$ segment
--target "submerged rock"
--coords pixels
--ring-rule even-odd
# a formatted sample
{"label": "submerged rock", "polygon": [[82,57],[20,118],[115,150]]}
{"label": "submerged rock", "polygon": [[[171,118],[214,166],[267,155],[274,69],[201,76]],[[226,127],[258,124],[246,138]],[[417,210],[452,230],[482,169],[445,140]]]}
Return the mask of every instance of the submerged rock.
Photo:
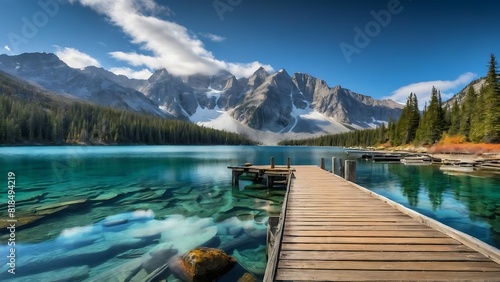
{"label": "submerged rock", "polygon": [[257,280],[256,278],[249,273],[245,273],[242,277],[237,280],[237,282],[256,282]]}
{"label": "submerged rock", "polygon": [[25,275],[21,272],[16,271],[15,275],[5,272],[0,275],[0,280],[3,281],[21,282],[24,281],[52,281],[57,282],[82,281],[88,278],[90,270],[88,266],[82,266],[78,267],[72,267],[66,268],[45,272],[40,274],[32,275]]}
{"label": "submerged rock", "polygon": [[166,264],[173,256],[177,254],[178,250],[174,248],[172,244],[163,243],[156,246],[149,252],[143,258],[142,266],[148,274],[152,273],[155,270]]}
{"label": "submerged rock", "polygon": [[[28,215],[22,215],[24,214],[17,215],[16,213],[16,220],[17,220],[16,224],[16,228],[18,228],[22,226],[29,225],[45,217],[44,216]],[[2,230],[2,232],[6,232],[7,228],[12,223],[10,223],[5,220],[6,221],[0,221],[0,230]]]}
{"label": "submerged rock", "polygon": [[92,281],[120,282],[126,281],[130,281],[134,277],[141,271],[142,267],[142,262],[140,258],[139,259],[135,259],[123,264],[113,268],[101,274],[96,277],[94,277]]}
{"label": "submerged rock", "polygon": [[119,196],[118,195],[118,194],[114,192],[106,192],[108,193],[104,193],[97,196],[96,198],[92,199],[92,201],[106,201],[114,199]]}
{"label": "submerged rock", "polygon": [[175,257],[169,261],[169,266],[172,273],[184,281],[192,282],[211,281],[231,270],[236,262],[234,258],[228,255],[222,250],[210,248],[202,248],[204,247],[194,249],[188,252],[181,257]]}
{"label": "submerged rock", "polygon": [[48,205],[36,207],[34,210],[34,213],[41,214],[49,214],[53,213],[52,210],[55,210],[60,211],[61,209],[72,208],[76,208],[86,204],[88,200],[86,199],[80,199],[78,200],[74,200],[63,202],[57,203],[53,203]]}
{"label": "submerged rock", "polygon": [[262,245],[255,249],[246,249],[241,251],[235,250],[232,255],[240,264],[244,268],[248,271],[258,276],[264,276],[265,271],[267,263],[266,262],[266,247]]}

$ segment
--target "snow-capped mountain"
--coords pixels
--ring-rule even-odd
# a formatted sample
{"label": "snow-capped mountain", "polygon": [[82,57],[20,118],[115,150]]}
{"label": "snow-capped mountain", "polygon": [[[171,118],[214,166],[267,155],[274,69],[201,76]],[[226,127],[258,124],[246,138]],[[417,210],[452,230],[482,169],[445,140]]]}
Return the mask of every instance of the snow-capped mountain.
{"label": "snow-capped mountain", "polygon": [[403,106],[391,100],[376,100],[368,96],[361,95],[339,86],[331,87],[324,81],[304,73],[297,73],[290,76],[284,69],[269,75],[263,68],[257,69],[250,77],[238,79],[229,72],[223,71],[213,76],[195,75],[180,77],[174,76],[164,69],[157,70],[148,80],[129,79],[121,75],[116,75],[102,68],[90,67],[81,70],[71,68],[53,54],[36,53],[14,56],[0,55],[0,69],[13,75],[38,84],[57,93],[68,94],[100,104],[186,120],[205,126],[245,134],[261,141],[265,137],[269,143],[286,138],[309,137],[313,135],[342,132],[357,128],[365,128],[374,127],[388,121],[390,117],[398,118]]}

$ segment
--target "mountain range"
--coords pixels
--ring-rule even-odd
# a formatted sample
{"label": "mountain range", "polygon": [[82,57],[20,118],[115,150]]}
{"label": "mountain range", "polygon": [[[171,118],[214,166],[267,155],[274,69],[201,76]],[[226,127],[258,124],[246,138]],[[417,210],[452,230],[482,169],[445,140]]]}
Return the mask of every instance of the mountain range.
{"label": "mountain range", "polygon": [[172,75],[165,69],[158,70],[147,80],[130,79],[122,75],[117,75],[104,69],[91,66],[83,69],[72,69],[55,55],[50,53],[27,53],[15,56],[0,55],[0,70],[59,94],[78,98],[98,104],[150,114],[165,118],[185,120],[204,126],[244,134],[263,143],[275,143],[279,140],[342,132],[354,129],[372,128],[388,121],[391,117],[397,120],[404,106],[391,100],[377,100],[365,95],[359,94],[338,85],[333,87],[328,86],[325,81],[305,73],[297,73],[290,75],[283,69],[271,74],[259,67],[250,77],[237,78],[229,72],[223,71],[211,76],[201,74],[181,77]]}

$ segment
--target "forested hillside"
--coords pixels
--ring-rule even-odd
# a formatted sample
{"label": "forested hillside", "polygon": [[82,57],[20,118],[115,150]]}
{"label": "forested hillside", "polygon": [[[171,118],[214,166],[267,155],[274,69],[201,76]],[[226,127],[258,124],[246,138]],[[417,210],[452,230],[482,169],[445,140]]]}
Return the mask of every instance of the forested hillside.
{"label": "forested hillside", "polygon": [[497,63],[493,53],[490,58],[486,81],[477,94],[471,83],[460,105],[457,98],[450,107],[443,106],[440,91],[433,87],[429,104],[425,106],[422,112],[419,111],[417,97],[414,93],[410,93],[401,116],[397,121],[391,120],[387,126],[383,125],[376,129],[362,130],[308,139],[287,141],[281,143],[285,145],[347,146],[373,146],[382,145],[397,146],[409,144],[418,145],[431,145],[445,138],[459,143],[468,142],[500,143],[500,77],[497,70]]}
{"label": "forested hillside", "polygon": [[109,108],[58,96],[22,81],[13,78],[0,72],[0,144],[70,144],[74,143],[97,144],[249,144],[253,142],[237,134],[201,127],[191,123],[174,120],[169,120],[147,115]]}

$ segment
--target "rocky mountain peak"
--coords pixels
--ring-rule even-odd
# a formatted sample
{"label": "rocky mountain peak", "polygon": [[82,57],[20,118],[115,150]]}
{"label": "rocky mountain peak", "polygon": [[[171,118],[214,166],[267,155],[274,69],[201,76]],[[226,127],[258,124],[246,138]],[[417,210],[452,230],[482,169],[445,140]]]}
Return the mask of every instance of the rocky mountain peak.
{"label": "rocky mountain peak", "polygon": [[153,82],[158,82],[166,79],[171,77],[171,76],[168,71],[164,68],[163,68],[155,71],[152,76],[148,79],[148,82],[152,83]]}
{"label": "rocky mountain peak", "polygon": [[262,66],[260,67],[254,72],[252,76],[266,77],[270,75],[269,74]]}

